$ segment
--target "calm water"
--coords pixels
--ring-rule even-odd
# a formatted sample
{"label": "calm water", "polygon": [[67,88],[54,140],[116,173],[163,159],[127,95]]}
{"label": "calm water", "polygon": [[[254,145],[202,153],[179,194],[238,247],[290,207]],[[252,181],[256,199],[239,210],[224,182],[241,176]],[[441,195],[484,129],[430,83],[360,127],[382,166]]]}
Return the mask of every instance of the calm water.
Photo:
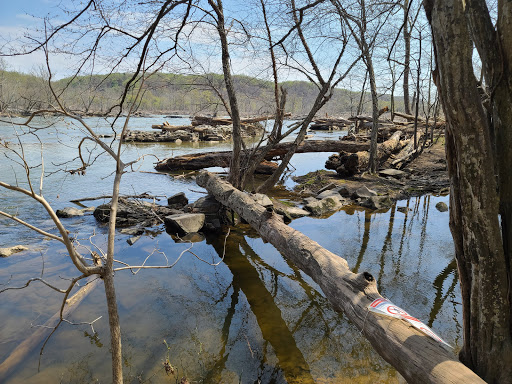
{"label": "calm water", "polygon": [[[241,226],[232,230],[227,240],[224,261],[215,267],[201,261],[192,254],[186,254],[173,269],[143,270],[136,275],[126,272],[117,272],[116,283],[123,335],[126,382],[169,383],[185,375],[193,382],[216,383],[338,383],[401,382],[399,375],[373,351],[370,345],[344,316],[332,310],[316,285],[248,227]],[[426,196],[399,202],[386,212],[373,214],[350,207],[325,219],[301,218],[290,224],[345,259],[355,271],[368,271],[378,277],[381,293],[432,327],[450,344],[457,346],[461,343],[461,310],[453,247],[448,227],[448,214],[438,212],[433,206],[440,201],[448,202],[448,197]],[[94,325],[94,333],[89,325],[63,325],[46,347],[38,374],[39,347],[33,351],[9,378],[8,383],[110,383],[109,335],[104,294],[100,285],[71,315],[74,323],[90,322],[102,316]],[[63,162],[76,157],[77,135],[70,124],[58,123],[59,133],[52,129],[40,133],[45,153],[45,171],[51,173],[44,181],[44,194],[56,209],[71,205],[70,199],[111,194],[112,162],[105,156],[100,157],[84,177],[57,172]],[[31,250],[0,260],[0,284],[20,285],[32,277],[41,276],[61,287],[68,285],[65,279],[78,275],[62,247],[0,217],[0,247],[22,244],[30,245]],[[37,283],[22,291],[10,291],[0,294],[0,362],[34,331],[31,325],[42,324],[59,309],[60,295]],[[143,173],[153,171],[154,157],[147,157],[136,172],[125,174],[121,190],[126,194],[145,193],[169,196],[183,190],[192,201],[203,195],[192,180],[176,180],[165,174]],[[117,258],[132,264],[140,264],[156,246],[172,263],[189,245],[176,243],[163,229],[157,227],[130,247],[126,242],[128,236],[119,234],[116,241]],[[0,190],[0,208],[53,233],[52,225],[38,205],[7,191]],[[150,144],[146,145],[126,145],[123,156],[128,161],[149,153],[161,158],[205,149],[220,150],[229,148],[229,144],[199,145]],[[105,230],[90,216],[63,220],[68,229],[83,245],[105,247]],[[216,263],[224,253],[224,236],[193,244],[192,251],[207,262]],[[328,154],[302,154],[293,161],[297,175],[321,168]],[[39,143],[33,135],[25,135],[23,139],[27,158],[33,164],[40,162]],[[10,162],[3,157],[0,163],[0,180],[15,182]],[[132,129],[146,129],[163,119],[132,119]],[[164,339],[169,346],[169,360],[178,371],[177,376],[167,376],[162,366],[168,352]],[[0,125],[0,138],[13,142],[13,126]],[[97,119],[88,119],[101,134],[110,130]],[[162,253],[156,253],[148,260],[155,265],[167,262]],[[33,180],[37,180],[39,169],[32,169]],[[23,172],[18,172],[17,181],[22,184]],[[174,120],[175,125],[186,121]],[[329,134],[336,139],[339,133]]]}

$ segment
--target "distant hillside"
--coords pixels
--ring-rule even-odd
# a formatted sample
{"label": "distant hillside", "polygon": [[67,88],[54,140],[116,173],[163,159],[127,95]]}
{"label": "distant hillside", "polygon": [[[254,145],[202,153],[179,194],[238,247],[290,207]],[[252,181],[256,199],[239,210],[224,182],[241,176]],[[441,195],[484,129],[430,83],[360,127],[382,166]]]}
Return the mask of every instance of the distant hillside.
{"label": "distant hillside", "polygon": [[[224,88],[222,75],[210,74],[204,76],[167,74],[159,73],[148,79],[144,85],[145,93],[138,111],[163,114],[176,113],[190,114],[203,113],[217,113],[225,116],[225,110],[217,91],[227,100],[227,96]],[[116,103],[131,75],[116,73],[107,77],[99,75],[60,80],[54,83],[54,87],[60,90],[66,88],[63,97],[68,108],[86,113],[103,113]],[[43,78],[14,72],[0,71],[0,112],[8,111],[21,113],[44,107],[51,98]],[[271,82],[245,76],[235,76],[234,81],[238,96],[239,107],[244,115],[273,114],[273,83]],[[296,115],[302,115],[308,113],[318,92],[314,84],[301,81],[291,81],[280,84],[287,92],[286,111]],[[360,93],[337,88],[331,100],[320,112],[322,114],[335,115],[355,113],[360,97]],[[371,108],[369,95],[365,95],[365,108],[368,113]],[[380,98],[383,105],[389,105],[389,96],[385,95]],[[402,110],[402,100],[396,100],[397,110]],[[129,93],[128,98],[134,97]]]}

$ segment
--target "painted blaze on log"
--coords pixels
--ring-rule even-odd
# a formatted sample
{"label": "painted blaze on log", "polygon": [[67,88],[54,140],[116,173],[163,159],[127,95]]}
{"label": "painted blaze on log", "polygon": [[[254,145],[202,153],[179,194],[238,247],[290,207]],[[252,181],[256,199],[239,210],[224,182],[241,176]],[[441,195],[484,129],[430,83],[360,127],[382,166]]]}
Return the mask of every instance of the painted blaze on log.
{"label": "painted blaze on log", "polygon": [[330,302],[336,310],[344,313],[362,332],[381,356],[398,370],[407,381],[417,383],[484,383],[478,376],[454,358],[453,354],[428,336],[413,328],[403,320],[390,318],[369,312],[368,307],[375,299],[382,298],[378,291],[375,278],[368,272],[356,274],[350,271],[347,261],[320,246],[319,244],[285,224],[280,216],[256,203],[250,195],[236,189],[229,183],[208,172],[201,172],[196,179],[197,184],[205,188],[223,205],[235,211],[255,229],[259,232],[262,238],[274,245],[280,252],[314,280],[320,287]]}

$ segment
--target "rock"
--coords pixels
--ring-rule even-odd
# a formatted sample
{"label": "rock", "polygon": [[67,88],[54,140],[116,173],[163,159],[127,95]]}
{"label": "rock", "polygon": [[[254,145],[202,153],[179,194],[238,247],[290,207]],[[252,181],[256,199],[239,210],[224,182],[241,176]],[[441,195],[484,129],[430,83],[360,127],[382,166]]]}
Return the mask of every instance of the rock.
{"label": "rock", "polygon": [[318,200],[316,199],[318,198],[310,196],[305,198],[304,199],[305,203],[307,204],[312,203]]}
{"label": "rock", "polygon": [[346,197],[350,197],[354,191],[346,186],[343,186],[336,188],[336,190],[341,196]]}
{"label": "rock", "polygon": [[202,229],[205,221],[205,213],[185,213],[183,214],[179,214],[167,216],[164,219],[166,226],[171,230],[175,231],[179,234],[185,234],[190,233],[197,232]]}
{"label": "rock", "polygon": [[255,202],[265,207],[272,207],[273,205],[272,201],[270,199],[267,195],[258,193],[254,194],[252,194],[252,196]]}
{"label": "rock", "polygon": [[[311,215],[310,214],[310,212],[300,208],[296,207],[287,207],[283,210],[292,218],[297,218],[307,216]],[[284,214],[277,210],[275,211],[281,214]]]}
{"label": "rock", "polygon": [[144,231],[144,229],[138,228],[124,228],[119,231],[121,234],[125,234],[133,236],[139,235],[143,233]]}
{"label": "rock", "polygon": [[388,176],[393,177],[399,179],[406,175],[407,175],[407,173],[403,171],[395,169],[387,169],[379,171],[379,175],[384,176]]}
{"label": "rock", "polygon": [[322,199],[328,197],[333,196],[341,198],[342,197],[339,192],[338,192],[335,190],[327,190],[317,195],[316,198],[321,200]]}
{"label": "rock", "polygon": [[79,216],[83,216],[84,214],[85,213],[81,210],[73,207],[67,207],[56,211],[56,215],[61,218],[69,218]]}
{"label": "rock", "polygon": [[351,196],[352,196],[353,199],[360,198],[367,198],[373,196],[377,196],[377,192],[374,191],[369,189],[365,186],[362,186],[354,191]]}
{"label": "rock", "polygon": [[320,216],[327,213],[340,209],[343,205],[341,198],[335,196],[331,196],[308,204],[304,208],[310,211],[313,216]]}
{"label": "rock", "polygon": [[365,198],[360,204],[361,206],[374,210],[382,209],[386,209],[392,206],[393,202],[391,200],[388,196],[370,196],[372,197]]}
{"label": "rock", "polygon": [[337,184],[333,183],[331,183],[318,190],[318,194],[319,194],[325,191],[335,189],[337,186]]}
{"label": "rock", "polygon": [[208,196],[199,198],[196,202],[192,204],[192,212],[196,213],[213,214],[217,214],[221,208],[221,204],[211,196]]}
{"label": "rock", "polygon": [[202,229],[202,232],[216,233],[221,231],[222,230],[222,226],[220,221],[217,217],[213,218],[209,215],[206,215],[205,220],[207,220],[204,225]]}
{"label": "rock", "polygon": [[435,205],[436,209],[440,212],[445,212],[449,209],[447,204],[443,202],[439,202]]}
{"label": "rock", "polygon": [[180,145],[182,144],[182,140],[180,139],[176,139],[175,144]]}
{"label": "rock", "polygon": [[168,198],[168,205],[173,207],[177,206],[181,206],[182,207],[188,204],[188,198],[186,197],[184,192],[180,192]]}
{"label": "rock", "polygon": [[28,248],[22,245],[16,245],[16,246],[4,248],[0,248],[0,257],[8,257],[16,253],[26,250],[28,250]]}
{"label": "rock", "polygon": [[136,235],[138,236],[134,236],[128,239],[127,242],[130,246],[134,244],[140,239],[142,235]]}

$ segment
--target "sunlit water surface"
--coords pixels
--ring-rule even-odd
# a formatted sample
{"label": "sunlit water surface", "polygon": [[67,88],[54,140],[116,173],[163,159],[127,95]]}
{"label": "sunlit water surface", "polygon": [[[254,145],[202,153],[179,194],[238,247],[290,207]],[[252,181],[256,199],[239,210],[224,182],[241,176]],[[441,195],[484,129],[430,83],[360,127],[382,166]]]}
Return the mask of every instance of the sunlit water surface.
{"label": "sunlit water surface", "polygon": [[[173,269],[142,270],[136,275],[126,271],[116,273],[116,285],[123,336],[124,371],[127,383],[175,383],[185,375],[192,382],[215,383],[394,383],[403,381],[393,368],[383,361],[359,332],[343,315],[333,311],[315,283],[281,256],[271,245],[265,243],[247,226],[232,229],[224,248],[224,234],[193,244],[192,252],[200,258],[186,252]],[[381,293],[430,326],[457,349],[461,342],[461,309],[453,246],[448,226],[448,215],[433,208],[438,201],[448,202],[448,197],[425,196],[397,202],[388,212],[374,213],[349,207],[325,219],[303,218],[293,221],[291,225],[346,260],[354,271],[368,271],[377,277]],[[75,323],[88,323],[100,317],[92,326],[63,324],[46,346],[38,369],[40,346],[31,352],[9,377],[6,383],[107,383],[111,381],[108,326],[105,297],[100,285],[72,314],[69,320]],[[65,163],[77,156],[78,134],[69,121],[38,132],[44,151],[45,178],[42,192],[56,209],[72,205],[68,200],[111,194],[113,162],[105,155],[99,157],[84,176],[73,176],[60,170],[78,168],[81,162]],[[0,248],[22,243],[32,249],[0,261],[0,287],[23,285],[29,278],[42,276],[63,289],[70,278],[78,275],[62,246],[4,218],[0,218]],[[152,173],[155,159],[197,151],[229,149],[230,144],[126,144],[123,154],[125,163],[151,153],[122,178],[122,193],[170,196],[183,190],[192,202],[202,195],[202,189],[189,179],[175,179],[169,175]],[[25,289],[0,293],[0,361],[4,360],[17,346],[59,309],[61,295],[36,282]],[[156,227],[132,246],[125,241],[130,236],[119,234],[116,239],[116,258],[134,265],[140,265],[148,254],[157,249],[148,262],[153,265],[171,263],[190,245],[176,242],[161,227]],[[55,231],[43,208],[29,199],[5,190],[0,190],[0,208],[50,232]],[[84,245],[106,248],[106,228],[97,225],[92,214],[63,221],[68,230]],[[16,154],[1,149],[0,180],[25,186],[23,170],[3,155],[16,160]],[[297,154],[292,162],[297,175],[321,168],[329,154]],[[41,163],[39,139],[32,135],[22,135],[25,157],[32,166]],[[0,137],[17,149],[14,125],[0,124]],[[152,124],[161,123],[162,118],[132,118],[131,129],[149,129]],[[109,127],[101,119],[91,118],[86,120],[100,134],[109,134]],[[173,377],[165,373],[163,363],[167,357],[177,372]],[[30,170],[35,189],[39,188],[40,167]],[[317,134],[337,139],[340,132]],[[189,121],[176,119],[171,122],[178,125]],[[87,202],[95,206],[104,200]],[[284,185],[293,186],[289,179]]]}

